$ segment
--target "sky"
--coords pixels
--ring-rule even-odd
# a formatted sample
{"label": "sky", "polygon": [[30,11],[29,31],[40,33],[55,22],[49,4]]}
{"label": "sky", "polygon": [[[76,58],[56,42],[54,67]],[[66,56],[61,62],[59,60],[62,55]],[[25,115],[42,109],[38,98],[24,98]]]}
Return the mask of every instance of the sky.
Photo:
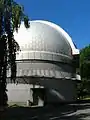
{"label": "sky", "polygon": [[76,45],[79,49],[83,48],[84,47],[90,43],[90,0],[14,0],[18,3],[24,6],[24,10],[26,15],[28,15],[31,20],[47,20],[55,23],[61,27],[69,34]]}

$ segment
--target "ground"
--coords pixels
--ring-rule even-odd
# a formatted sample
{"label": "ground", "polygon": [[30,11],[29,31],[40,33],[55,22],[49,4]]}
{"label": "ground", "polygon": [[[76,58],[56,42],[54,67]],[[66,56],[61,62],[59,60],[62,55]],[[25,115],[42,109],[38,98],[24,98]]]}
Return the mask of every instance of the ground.
{"label": "ground", "polygon": [[7,109],[4,113],[0,113],[1,116],[0,117],[1,117],[0,120],[90,120],[90,103],[82,103],[84,104],[77,103],[79,104],[75,104],[63,105],[47,106],[43,108],[30,108],[26,107],[28,108],[24,107],[11,107]]}

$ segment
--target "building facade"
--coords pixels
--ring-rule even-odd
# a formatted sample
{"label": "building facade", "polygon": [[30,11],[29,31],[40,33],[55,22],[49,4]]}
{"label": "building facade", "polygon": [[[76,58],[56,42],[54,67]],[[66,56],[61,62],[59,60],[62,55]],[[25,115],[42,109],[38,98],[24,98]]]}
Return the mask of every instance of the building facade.
{"label": "building facade", "polygon": [[14,37],[20,47],[20,51],[17,52],[16,60],[17,66],[17,74],[16,83],[11,83],[10,78],[9,80],[10,72],[8,72],[7,86],[8,92],[7,91],[8,97],[8,101],[11,103],[19,103],[26,104],[27,101],[31,101],[34,105],[43,105],[43,103],[51,103],[71,101],[75,100],[76,96],[76,85],[79,80],[80,80],[80,76],[76,73],[76,69],[80,66],[78,66],[79,58],[79,50],[75,48],[75,46],[72,41],[72,40],[68,34],[59,26],[55,24],[48,21],[38,20],[34,20],[36,21],[30,21],[30,27],[31,28],[27,29],[24,27],[24,23],[22,22],[21,26],[18,31],[18,33],[14,32]]}

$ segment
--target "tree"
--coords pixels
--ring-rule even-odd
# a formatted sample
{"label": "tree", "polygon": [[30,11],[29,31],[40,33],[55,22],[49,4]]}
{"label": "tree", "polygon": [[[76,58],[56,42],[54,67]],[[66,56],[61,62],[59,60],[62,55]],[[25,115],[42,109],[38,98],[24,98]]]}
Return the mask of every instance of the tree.
{"label": "tree", "polygon": [[19,5],[15,2],[12,0],[0,0],[0,105],[1,107],[6,105],[8,103],[4,102],[7,100],[6,89],[7,70],[8,67],[10,67],[11,73],[11,81],[13,80],[15,83],[16,73],[16,52],[18,49],[19,48],[18,45],[14,39],[13,34],[13,33],[15,29],[18,33],[18,28],[20,27],[21,21],[24,21],[25,27],[28,28],[29,26],[28,18],[29,17],[25,16],[23,7]]}
{"label": "tree", "polygon": [[87,46],[81,50],[80,55],[80,70],[81,76],[82,78],[89,79],[90,77],[90,45]]}
{"label": "tree", "polygon": [[90,94],[90,80],[89,82],[90,76],[90,45],[87,46],[80,51],[80,68],[81,82],[82,83],[78,84],[78,89],[77,87],[78,92],[78,96],[81,96],[82,99],[83,97]]}

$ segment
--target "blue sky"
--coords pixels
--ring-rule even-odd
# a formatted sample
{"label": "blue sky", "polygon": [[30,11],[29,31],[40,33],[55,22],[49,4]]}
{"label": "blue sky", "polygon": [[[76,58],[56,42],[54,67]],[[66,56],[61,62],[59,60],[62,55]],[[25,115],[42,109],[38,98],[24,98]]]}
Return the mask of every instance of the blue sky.
{"label": "blue sky", "polygon": [[24,6],[25,12],[32,20],[36,19],[40,19],[47,20],[51,21],[59,25],[70,35],[77,46],[80,49],[84,47],[90,43],[90,0],[14,0]]}

